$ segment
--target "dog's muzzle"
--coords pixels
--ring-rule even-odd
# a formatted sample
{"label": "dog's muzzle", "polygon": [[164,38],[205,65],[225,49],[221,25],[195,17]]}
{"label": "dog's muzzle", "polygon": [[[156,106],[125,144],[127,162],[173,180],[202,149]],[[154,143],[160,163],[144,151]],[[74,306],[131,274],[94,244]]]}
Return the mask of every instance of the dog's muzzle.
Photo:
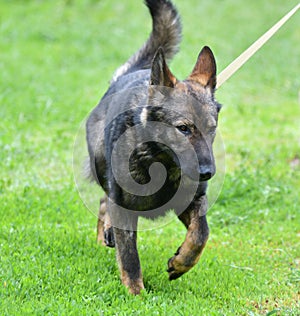
{"label": "dog's muzzle", "polygon": [[200,181],[206,181],[212,178],[215,174],[215,168],[208,166],[200,166],[199,169],[199,177]]}

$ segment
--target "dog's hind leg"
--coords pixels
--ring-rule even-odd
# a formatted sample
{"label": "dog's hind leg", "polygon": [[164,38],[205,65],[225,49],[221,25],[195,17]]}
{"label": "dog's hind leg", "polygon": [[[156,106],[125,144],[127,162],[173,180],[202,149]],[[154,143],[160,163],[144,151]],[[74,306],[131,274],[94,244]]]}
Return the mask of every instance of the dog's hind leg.
{"label": "dog's hind leg", "polygon": [[114,213],[112,216],[112,221],[114,228],[114,234],[116,245],[116,254],[121,276],[121,280],[123,284],[127,287],[130,293],[135,295],[140,294],[140,292],[144,287],[141,270],[136,241],[137,241],[137,231],[136,233],[138,217],[127,213],[124,217],[119,211],[116,217]]}
{"label": "dog's hind leg", "polygon": [[206,244],[209,234],[209,230],[206,218],[207,204],[207,198],[205,194],[198,199],[192,202],[188,209],[178,216],[181,221],[183,222],[187,229],[186,238],[173,257],[169,259],[168,263],[168,267],[169,279],[172,280],[176,279],[186,272],[190,270],[199,260],[202,252]]}
{"label": "dog's hind leg", "polygon": [[114,238],[113,229],[111,223],[110,217],[107,211],[107,198],[106,196],[100,200],[100,205],[98,217],[97,230],[97,242],[105,246],[111,247],[115,247],[115,242]]}

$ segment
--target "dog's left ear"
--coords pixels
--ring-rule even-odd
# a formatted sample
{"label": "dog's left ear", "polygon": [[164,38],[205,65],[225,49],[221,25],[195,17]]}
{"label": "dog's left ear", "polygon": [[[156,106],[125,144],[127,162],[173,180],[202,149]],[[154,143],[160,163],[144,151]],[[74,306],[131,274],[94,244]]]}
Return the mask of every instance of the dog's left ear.
{"label": "dog's left ear", "polygon": [[196,64],[192,72],[188,78],[188,80],[196,81],[205,87],[209,87],[210,89],[214,90],[216,86],[216,64],[214,56],[210,48],[206,46],[200,51]]}
{"label": "dog's left ear", "polygon": [[176,78],[171,72],[166,63],[163,50],[162,48],[159,48],[156,53],[153,59],[151,69],[150,85],[161,86],[163,86],[173,88],[175,85],[177,80]]}

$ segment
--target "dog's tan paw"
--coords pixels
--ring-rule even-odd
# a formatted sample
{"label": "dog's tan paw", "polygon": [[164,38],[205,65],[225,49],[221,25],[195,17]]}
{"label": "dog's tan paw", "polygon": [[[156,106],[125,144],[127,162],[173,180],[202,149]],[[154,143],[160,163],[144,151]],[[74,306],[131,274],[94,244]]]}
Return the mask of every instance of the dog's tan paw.
{"label": "dog's tan paw", "polygon": [[169,280],[174,280],[178,278],[182,275],[188,271],[193,267],[191,266],[187,266],[184,261],[182,256],[179,254],[174,256],[168,260],[168,267],[167,271],[169,275]]}
{"label": "dog's tan paw", "polygon": [[124,285],[128,288],[129,293],[135,295],[139,295],[144,288],[143,280],[142,279],[134,280],[130,280],[128,277],[125,281],[124,278],[122,281]]}

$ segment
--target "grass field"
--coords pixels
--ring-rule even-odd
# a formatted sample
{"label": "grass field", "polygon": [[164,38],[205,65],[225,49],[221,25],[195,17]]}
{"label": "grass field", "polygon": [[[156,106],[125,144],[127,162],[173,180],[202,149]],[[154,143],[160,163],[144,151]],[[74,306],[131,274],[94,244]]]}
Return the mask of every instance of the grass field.
{"label": "grass field", "polygon": [[[299,199],[300,177],[300,108],[299,104],[300,82],[300,12],[293,17],[247,64],[217,91],[217,98],[223,105],[219,127],[226,149],[226,177],[220,196],[208,213],[211,234],[208,244],[199,264],[182,278],[172,282],[167,281],[166,264],[184,238],[185,230],[181,223],[173,221],[165,227],[139,233],[138,242],[146,290],[138,297],[130,296],[120,283],[114,249],[101,248],[96,243],[96,217],[84,207],[73,179],[72,158],[74,139],[82,121],[104,93],[114,69],[127,59],[144,42],[151,28],[150,16],[141,1],[82,0],[40,1],[0,1],[0,224],[0,315],[295,315],[300,315],[300,206]],[[180,1],[176,2],[182,17],[184,36],[180,52],[171,64],[172,71],[182,79],[189,73],[202,46],[209,45],[215,53],[220,71],[298,2],[295,0],[281,1],[243,0],[213,1],[196,0]]]}

